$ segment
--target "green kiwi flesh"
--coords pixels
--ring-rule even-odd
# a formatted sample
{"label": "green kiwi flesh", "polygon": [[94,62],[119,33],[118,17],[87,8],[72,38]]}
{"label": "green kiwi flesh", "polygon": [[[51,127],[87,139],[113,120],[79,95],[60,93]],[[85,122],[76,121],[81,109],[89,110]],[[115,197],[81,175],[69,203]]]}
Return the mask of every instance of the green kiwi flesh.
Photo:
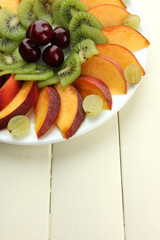
{"label": "green kiwi flesh", "polygon": [[0,51],[3,52],[7,53],[11,53],[18,47],[18,43],[17,41],[13,41],[10,39],[0,36]]}
{"label": "green kiwi flesh", "polygon": [[59,82],[58,76],[56,73],[53,77],[42,81],[38,81],[38,87],[41,88],[45,86],[56,84]]}
{"label": "green kiwi flesh", "polygon": [[58,72],[58,77],[60,81],[61,86],[63,89],[73,82],[76,78],[78,78],[81,73],[81,63],[79,55],[75,52],[72,52],[65,60],[61,67],[61,68]]}
{"label": "green kiwi flesh", "polygon": [[69,28],[69,24],[71,20],[73,15],[76,15],[74,14],[80,11],[87,11],[87,6],[84,5],[81,1],[77,0],[64,0],[61,5],[60,7],[59,16],[61,22],[63,26],[67,28],[68,30]]}
{"label": "green kiwi flesh", "polygon": [[64,0],[55,0],[53,4],[52,5],[52,14],[53,22],[56,24],[61,26],[61,22],[59,17],[59,13],[61,4],[63,1]]}
{"label": "green kiwi flesh", "polygon": [[36,21],[37,19],[33,10],[34,2],[34,0],[21,0],[20,5],[19,3],[18,13],[18,17],[19,17],[22,24],[25,28],[28,28],[32,22]]}
{"label": "green kiwi flesh", "polygon": [[18,68],[24,66],[26,63],[21,57],[19,54],[18,49],[16,49],[13,53],[9,54],[4,53],[0,53],[0,69],[3,70],[10,70]]}
{"label": "green kiwi flesh", "polygon": [[94,55],[97,55],[99,52],[96,47],[95,43],[91,40],[90,39],[86,39],[82,41],[76,45],[73,49],[73,51],[74,51],[78,54],[79,54],[81,62],[81,64],[88,60],[90,58]]}
{"label": "green kiwi flesh", "polygon": [[94,27],[100,30],[104,27],[103,26],[97,18],[93,15],[89,13],[85,12],[78,12],[71,20],[69,24],[69,29],[71,32],[76,30],[81,24],[85,24],[89,26]]}
{"label": "green kiwi flesh", "polygon": [[12,71],[14,70],[5,70],[0,72],[0,76],[9,75],[7,74],[12,74]]}
{"label": "green kiwi flesh", "polygon": [[51,24],[53,23],[52,12],[52,8],[53,0],[35,0],[33,8],[34,12],[36,16],[39,20],[41,19],[46,21]]}
{"label": "green kiwi flesh", "polygon": [[37,64],[36,67],[36,68],[35,72],[28,74],[19,74],[15,75],[15,80],[23,80],[36,81],[45,80],[53,77],[54,75],[53,69],[52,69],[49,67],[45,65],[41,64]]}
{"label": "green kiwi flesh", "polygon": [[1,72],[0,71],[0,76],[8,74],[24,74],[31,73],[35,72],[36,68],[36,64],[34,63],[30,63],[28,64],[27,64],[19,68],[10,70],[5,70]]}
{"label": "green kiwi flesh", "polygon": [[108,43],[108,40],[103,34],[100,30],[93,27],[91,27],[87,25],[82,24],[76,31],[72,32],[71,37],[71,43],[72,47],[73,47],[80,42],[85,39],[91,39],[96,45],[101,44]]}
{"label": "green kiwi flesh", "polygon": [[0,10],[0,17],[1,21],[0,28],[0,35],[10,39],[13,40],[17,41],[22,39],[25,38],[26,31],[25,30],[21,24],[19,18],[13,11],[6,7],[5,7],[1,9]]}

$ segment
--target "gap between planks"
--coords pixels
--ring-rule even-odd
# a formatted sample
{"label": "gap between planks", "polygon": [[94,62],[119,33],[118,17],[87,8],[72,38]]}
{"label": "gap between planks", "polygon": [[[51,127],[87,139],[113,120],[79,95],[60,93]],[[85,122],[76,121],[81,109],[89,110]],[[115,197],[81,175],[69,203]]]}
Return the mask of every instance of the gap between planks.
{"label": "gap between planks", "polygon": [[[121,149],[121,145],[120,126],[120,122],[119,111],[117,114],[118,136],[119,138],[119,151],[120,167],[121,183],[122,202],[123,220],[123,230],[124,240],[126,240],[126,232],[125,215],[125,211],[124,194],[123,177],[122,159]],[[49,218],[48,225],[49,223],[48,230],[48,240],[52,239],[51,238],[51,217],[52,201],[52,173],[53,159],[54,161],[53,148],[54,144],[52,144],[51,147],[51,155],[50,172],[50,190],[49,207]]]}
{"label": "gap between planks", "polygon": [[123,224],[124,236],[124,240],[126,240],[126,231],[125,216],[125,208],[124,197],[124,193],[123,178],[123,170],[122,161],[121,146],[121,137],[120,126],[120,122],[119,111],[117,114],[118,125],[118,129],[119,143],[119,153],[120,163],[120,167],[121,183],[121,188],[122,198],[122,202],[123,218]]}
{"label": "gap between planks", "polygon": [[53,157],[53,144],[51,144],[51,153],[50,168],[50,185],[49,190],[50,188],[50,192],[49,195],[50,193],[49,202],[49,209],[48,224],[48,240],[50,240],[51,226],[51,206],[52,192],[52,171]]}

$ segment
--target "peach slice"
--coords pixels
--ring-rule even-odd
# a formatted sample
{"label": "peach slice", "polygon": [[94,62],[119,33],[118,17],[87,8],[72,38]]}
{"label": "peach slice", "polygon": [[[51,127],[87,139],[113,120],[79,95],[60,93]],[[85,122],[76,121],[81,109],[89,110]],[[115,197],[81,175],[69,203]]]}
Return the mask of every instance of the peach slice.
{"label": "peach slice", "polygon": [[123,8],[127,8],[126,7],[122,1],[120,0],[81,0],[81,2],[83,2],[88,8],[89,9],[94,8],[92,7],[98,6],[104,4],[111,4],[119,6]]}
{"label": "peach slice", "polygon": [[20,3],[20,0],[0,0],[0,7],[5,7],[5,6],[9,8],[14,12],[17,14],[18,7]]}
{"label": "peach slice", "polygon": [[37,101],[35,107],[35,130],[38,138],[42,137],[53,125],[57,117],[60,110],[61,103],[59,94],[58,93],[54,88],[48,87],[46,86],[40,90],[40,93]]}
{"label": "peach slice", "polygon": [[87,96],[91,94],[95,94],[100,96],[103,100],[103,109],[107,109],[111,110],[112,106],[112,97],[110,91],[108,87],[104,82],[99,79],[92,77],[88,76],[84,76],[82,75],[73,82],[73,86],[76,87],[76,88],[80,94],[83,98],[83,99]]}
{"label": "peach slice", "polygon": [[93,57],[89,59],[89,60],[82,64],[82,72],[81,70],[82,75],[92,76],[101,80],[108,86],[110,91],[112,95],[122,94],[126,94],[127,90],[127,86],[126,82],[124,78],[123,72],[122,70],[117,63],[110,59],[100,56],[93,56]]}
{"label": "peach slice", "polygon": [[83,100],[81,96],[77,90],[72,85],[68,85],[65,89],[62,89],[60,84],[57,84],[55,87],[58,92],[60,96],[61,102],[61,106],[59,114],[56,121],[56,124],[58,128],[61,132],[64,137],[64,138],[68,139],[68,138],[72,137],[79,128],[85,117],[85,114],[82,107]]}
{"label": "peach slice", "polygon": [[121,25],[123,24],[123,19],[131,14],[123,8],[115,5],[109,4],[104,4],[95,7],[89,10],[88,9],[88,13],[90,13],[94,15],[102,24],[105,27]]}
{"label": "peach slice", "polygon": [[[0,88],[2,88],[2,87],[9,78],[10,78],[11,74],[8,74],[0,76]],[[1,73],[1,69],[0,71]]]}
{"label": "peach slice", "polygon": [[0,110],[1,110],[7,106],[12,100],[16,95],[18,92],[20,88],[20,82],[15,80],[14,79],[14,75],[12,75],[4,84],[0,90]]}
{"label": "peach slice", "polygon": [[21,88],[17,94],[11,102],[1,111],[0,112],[0,129],[7,127],[8,121],[13,117],[17,115],[25,115],[34,105],[38,97],[38,93],[39,93],[37,85],[37,83],[33,81],[29,81],[23,83]]}
{"label": "peach slice", "polygon": [[124,70],[127,66],[131,64],[135,64],[139,66],[141,68],[143,76],[146,73],[140,64],[137,59],[131,51],[124,47],[116,44],[100,44],[102,45],[97,45],[96,47],[99,51],[98,55],[106,57],[115,61],[122,69],[124,72]]}
{"label": "peach slice", "polygon": [[105,28],[102,29],[102,33],[108,38],[109,42],[110,43],[117,44],[123,46],[127,48],[132,52],[140,50],[149,46],[150,44],[149,42],[141,33],[134,29],[128,26],[120,25],[121,26],[116,26]]}

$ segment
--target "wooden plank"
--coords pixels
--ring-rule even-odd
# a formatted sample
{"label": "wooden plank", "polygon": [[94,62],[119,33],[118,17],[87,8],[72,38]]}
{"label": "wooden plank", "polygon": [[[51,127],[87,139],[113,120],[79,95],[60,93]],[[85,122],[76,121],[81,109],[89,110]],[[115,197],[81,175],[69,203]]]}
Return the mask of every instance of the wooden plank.
{"label": "wooden plank", "polygon": [[149,57],[145,77],[139,88],[135,94],[125,107],[120,112],[121,149],[122,157],[123,182],[125,214],[126,234],[126,239],[129,240],[152,240],[150,239],[159,240],[160,238],[160,176],[160,112],[159,107],[160,99],[159,62],[160,44],[159,46],[160,36],[157,32],[159,28],[159,10],[160,4],[158,0],[155,0],[153,5],[149,2],[142,0],[141,1],[135,0],[141,12],[147,27],[151,44],[149,52]]}
{"label": "wooden plank", "polygon": [[42,146],[36,146],[32,147],[28,146],[19,146],[3,144],[0,144],[0,239],[7,240],[48,240],[48,224],[49,206],[50,184],[50,173],[51,147],[50,145]]}
{"label": "wooden plank", "polygon": [[123,232],[123,218],[122,207],[121,184],[119,152],[119,145],[117,123],[117,117],[115,116],[106,123],[94,130],[78,138],[54,145],[53,165],[52,172],[53,177],[52,182],[51,219],[51,240],[76,240],[98,240],[96,239],[104,240],[109,239],[116,240],[120,240],[124,239]]}

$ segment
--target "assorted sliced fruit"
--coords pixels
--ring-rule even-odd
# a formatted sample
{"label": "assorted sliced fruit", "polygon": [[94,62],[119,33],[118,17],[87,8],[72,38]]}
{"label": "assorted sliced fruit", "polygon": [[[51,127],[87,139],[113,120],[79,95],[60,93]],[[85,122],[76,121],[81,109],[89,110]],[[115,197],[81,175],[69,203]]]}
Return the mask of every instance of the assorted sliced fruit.
{"label": "assorted sliced fruit", "polygon": [[[145,72],[135,56],[133,52],[140,50],[149,46],[149,42],[138,30],[140,23],[140,18],[135,14],[131,14],[121,0],[40,0],[18,0],[14,1],[4,0],[0,0],[0,16],[1,20],[0,31],[0,130],[7,127],[12,136],[19,136],[27,134],[30,128],[30,120],[25,116],[30,109],[34,107],[34,113],[35,131],[38,139],[42,137],[55,127],[59,129],[63,137],[67,139],[73,136],[77,131],[84,120],[86,115],[97,115],[103,110],[112,110],[112,95],[127,94],[127,84],[133,85],[139,83]],[[66,56],[65,51],[66,47],[69,54]],[[53,27],[55,23],[59,26]]]}

